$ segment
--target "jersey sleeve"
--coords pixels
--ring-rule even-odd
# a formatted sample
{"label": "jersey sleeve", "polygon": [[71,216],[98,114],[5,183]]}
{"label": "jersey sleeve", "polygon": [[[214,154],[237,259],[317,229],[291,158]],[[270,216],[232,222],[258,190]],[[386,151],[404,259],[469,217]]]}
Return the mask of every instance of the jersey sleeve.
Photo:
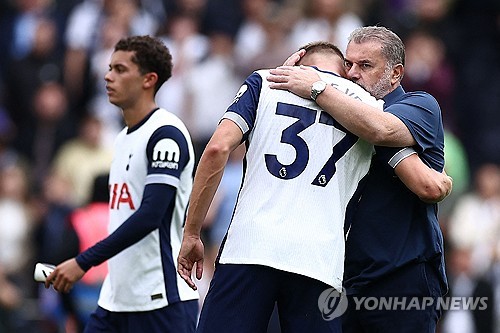
{"label": "jersey sleeve", "polygon": [[240,88],[234,99],[232,104],[228,108],[222,118],[232,120],[241,130],[243,134],[243,138],[242,141],[245,141],[253,128],[255,123],[257,106],[259,102],[260,94],[262,87],[262,77],[258,72],[254,72],[248,77]]}
{"label": "jersey sleeve", "polygon": [[177,188],[179,183],[179,179],[182,171],[190,159],[190,154],[188,146],[188,142],[185,136],[177,127],[171,125],[167,125],[159,128],[153,133],[147,145],[146,151],[148,163],[148,168],[147,172],[146,185],[151,184],[166,184]]}
{"label": "jersey sleeve", "polygon": [[[424,92],[414,92],[406,94],[404,98],[388,106],[384,111],[391,113],[400,119],[409,130],[416,142],[412,147],[419,155],[423,162],[435,170],[440,171],[444,168],[444,152],[443,127],[440,107],[436,100],[430,95]],[[377,147],[376,150],[380,158],[386,158],[382,162],[387,163],[398,150],[385,147]]]}
{"label": "jersey sleeve", "polygon": [[441,126],[441,113],[440,108],[436,100],[429,94],[422,92],[415,92],[407,94],[409,95],[402,100],[387,107],[385,111],[391,113],[400,119],[407,127],[417,143],[417,147],[415,147],[419,153],[435,146],[438,139],[439,134],[438,130]]}
{"label": "jersey sleeve", "polygon": [[85,271],[89,270],[91,267],[96,266],[111,258],[125,249],[138,242],[152,231],[159,228],[162,218],[171,203],[175,201],[176,189],[171,186],[156,184],[150,184],[145,187],[143,199],[138,210],[127,219],[124,223],[108,236],[77,256],[76,260],[80,267]]}

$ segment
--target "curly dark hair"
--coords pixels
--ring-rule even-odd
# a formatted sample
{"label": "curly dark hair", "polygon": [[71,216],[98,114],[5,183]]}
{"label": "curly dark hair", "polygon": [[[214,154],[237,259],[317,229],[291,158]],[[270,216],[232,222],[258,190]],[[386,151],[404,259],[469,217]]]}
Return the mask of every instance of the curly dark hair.
{"label": "curly dark hair", "polygon": [[142,36],[132,36],[121,39],[115,46],[114,51],[131,51],[135,53],[131,60],[137,64],[142,75],[143,74],[153,72],[158,75],[158,80],[155,86],[155,93],[160,89],[161,85],[171,77],[173,66],[171,54],[169,50],[160,39],[147,35]]}

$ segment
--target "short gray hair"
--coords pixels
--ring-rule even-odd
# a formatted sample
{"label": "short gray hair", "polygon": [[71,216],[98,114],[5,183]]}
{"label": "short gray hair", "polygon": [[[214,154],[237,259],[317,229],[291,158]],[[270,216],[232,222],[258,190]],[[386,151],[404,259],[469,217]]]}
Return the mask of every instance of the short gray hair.
{"label": "short gray hair", "polygon": [[348,41],[349,42],[361,43],[369,41],[374,41],[379,42],[382,46],[382,53],[385,57],[390,67],[400,64],[405,65],[405,48],[403,43],[399,36],[392,31],[382,26],[366,26],[355,29],[350,35]]}

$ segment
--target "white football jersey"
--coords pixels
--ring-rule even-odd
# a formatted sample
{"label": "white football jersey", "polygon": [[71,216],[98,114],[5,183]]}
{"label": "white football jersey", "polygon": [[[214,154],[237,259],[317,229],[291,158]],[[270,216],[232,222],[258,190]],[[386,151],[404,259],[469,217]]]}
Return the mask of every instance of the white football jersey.
{"label": "white football jersey", "polygon": [[[172,216],[169,230],[155,230],[138,242],[108,260],[108,274],[103,284],[98,304],[106,310],[123,312],[136,311],[149,311],[167,306],[169,302],[197,299],[198,293],[190,289],[177,273],[177,258],[181,242],[186,208],[192,186],[192,175],[194,163],[194,153],[189,133],[180,119],[176,116],[163,109],[157,109],[145,120],[132,128],[124,128],[116,138],[114,154],[109,176],[110,198],[109,233],[113,232],[133,214],[140,206],[145,186],[152,183],[167,184],[176,188],[175,207]],[[188,161],[185,166],[179,161]]]}
{"label": "white football jersey", "polygon": [[[368,172],[374,150],[373,146],[347,131],[313,101],[301,98],[287,91],[270,89],[266,77],[270,74],[265,70],[260,70],[249,76],[223,117],[234,121],[242,130],[247,146],[243,181],[232,220],[220,253],[219,262],[226,264],[259,264],[317,279],[340,290],[342,285],[344,250],[343,226],[346,208],[360,181]],[[347,94],[370,104],[382,110],[383,102],[378,101],[357,85],[332,73],[319,72],[323,80]]]}

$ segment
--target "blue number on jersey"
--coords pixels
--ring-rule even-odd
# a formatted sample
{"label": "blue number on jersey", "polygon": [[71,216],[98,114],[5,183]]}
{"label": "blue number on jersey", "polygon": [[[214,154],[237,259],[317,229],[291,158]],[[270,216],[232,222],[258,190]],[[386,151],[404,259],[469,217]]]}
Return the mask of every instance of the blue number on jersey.
{"label": "blue number on jersey", "polygon": [[[296,158],[290,165],[284,165],[279,162],[276,155],[272,154],[265,154],[265,161],[267,169],[271,174],[280,179],[292,179],[300,175],[305,169],[308,163],[309,157],[309,149],[306,142],[298,135],[300,133],[313,124],[314,124],[316,116],[316,110],[309,109],[301,106],[283,103],[278,103],[276,111],[276,114],[299,119],[288,127],[283,130],[280,142],[291,145],[296,150]],[[336,172],[336,168],[335,163],[357,142],[358,137],[347,131],[334,120],[331,116],[323,111],[320,116],[319,123],[329,126],[333,126],[347,133],[333,148],[332,154],[328,160],[324,165],[311,184],[318,186],[325,187]]]}

